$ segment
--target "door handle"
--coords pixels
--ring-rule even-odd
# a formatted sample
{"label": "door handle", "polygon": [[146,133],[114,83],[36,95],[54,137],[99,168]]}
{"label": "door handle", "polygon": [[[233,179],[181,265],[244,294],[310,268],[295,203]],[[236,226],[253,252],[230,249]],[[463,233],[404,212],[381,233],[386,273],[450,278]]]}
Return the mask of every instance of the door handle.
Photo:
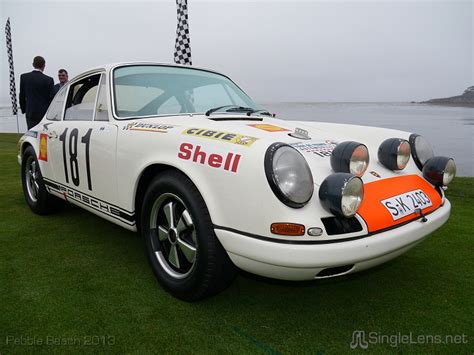
{"label": "door handle", "polygon": [[51,139],[57,139],[58,137],[57,133],[54,131],[48,133],[48,137]]}

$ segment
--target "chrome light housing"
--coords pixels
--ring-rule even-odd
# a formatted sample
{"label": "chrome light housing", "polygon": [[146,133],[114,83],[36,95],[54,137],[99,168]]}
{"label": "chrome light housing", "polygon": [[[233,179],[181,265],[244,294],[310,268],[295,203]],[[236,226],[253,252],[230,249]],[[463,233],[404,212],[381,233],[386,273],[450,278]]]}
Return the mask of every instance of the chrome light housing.
{"label": "chrome light housing", "polygon": [[423,174],[424,178],[432,184],[438,186],[447,186],[454,178],[456,174],[456,165],[453,159],[445,157],[438,156],[430,159],[424,164],[423,169]]}
{"label": "chrome light housing", "polygon": [[322,206],[329,212],[337,216],[345,217],[349,218],[355,215],[362,202],[364,194],[363,182],[360,178],[348,173],[334,173],[336,174],[329,175],[322,183],[319,190],[319,196]]}
{"label": "chrome light housing", "polygon": [[430,143],[423,137],[417,134],[410,134],[409,141],[411,149],[411,153],[414,161],[418,168],[422,170],[425,163],[430,159],[434,157],[434,153]]}
{"label": "chrome light housing", "polygon": [[397,138],[391,138],[386,140],[379,146],[378,153],[378,158],[381,163],[386,167],[391,170],[401,170],[405,168],[410,158],[411,152],[410,146],[409,142],[403,139]]}
{"label": "chrome light housing", "polygon": [[306,160],[300,152],[294,148],[284,143],[273,143],[266,151],[264,164],[267,180],[272,190],[279,199],[289,207],[300,208],[307,204],[311,198],[314,190],[314,186],[312,174]]}
{"label": "chrome light housing", "polygon": [[337,145],[332,152],[330,161],[333,171],[338,172],[350,173],[360,177],[365,173],[369,163],[369,155],[367,147],[363,144],[352,141],[345,141],[347,142],[342,142]]}

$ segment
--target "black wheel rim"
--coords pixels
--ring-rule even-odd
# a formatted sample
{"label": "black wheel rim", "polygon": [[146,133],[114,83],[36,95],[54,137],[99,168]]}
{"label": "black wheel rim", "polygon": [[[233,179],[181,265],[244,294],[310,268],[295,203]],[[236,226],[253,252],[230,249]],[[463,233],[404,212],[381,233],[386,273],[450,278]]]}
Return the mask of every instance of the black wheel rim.
{"label": "black wheel rim", "polygon": [[181,279],[186,277],[194,270],[198,248],[196,238],[196,232],[192,217],[183,201],[177,196],[171,193],[165,193],[157,198],[152,207],[150,218],[150,239],[152,251],[156,259],[164,271],[170,276],[177,279]]}

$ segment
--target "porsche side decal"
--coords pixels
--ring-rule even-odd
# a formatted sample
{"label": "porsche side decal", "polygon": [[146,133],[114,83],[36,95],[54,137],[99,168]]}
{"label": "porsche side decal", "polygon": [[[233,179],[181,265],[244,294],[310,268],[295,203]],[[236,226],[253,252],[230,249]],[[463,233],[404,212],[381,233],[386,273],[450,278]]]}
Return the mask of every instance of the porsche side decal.
{"label": "porsche side decal", "polygon": [[135,213],[127,211],[117,206],[89,195],[55,181],[43,177],[46,187],[50,193],[53,191],[63,195],[66,200],[73,200],[83,205],[87,206],[108,216],[119,220],[131,226],[135,225]]}

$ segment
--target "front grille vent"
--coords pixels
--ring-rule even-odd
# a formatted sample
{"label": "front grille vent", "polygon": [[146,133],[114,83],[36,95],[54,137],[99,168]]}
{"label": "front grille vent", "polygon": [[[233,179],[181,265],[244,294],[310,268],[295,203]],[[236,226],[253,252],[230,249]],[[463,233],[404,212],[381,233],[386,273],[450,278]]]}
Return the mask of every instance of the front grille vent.
{"label": "front grille vent", "polygon": [[339,217],[328,217],[321,219],[325,228],[327,234],[330,235],[348,234],[349,233],[359,232],[363,230],[362,226],[359,221],[356,217],[347,218]]}

